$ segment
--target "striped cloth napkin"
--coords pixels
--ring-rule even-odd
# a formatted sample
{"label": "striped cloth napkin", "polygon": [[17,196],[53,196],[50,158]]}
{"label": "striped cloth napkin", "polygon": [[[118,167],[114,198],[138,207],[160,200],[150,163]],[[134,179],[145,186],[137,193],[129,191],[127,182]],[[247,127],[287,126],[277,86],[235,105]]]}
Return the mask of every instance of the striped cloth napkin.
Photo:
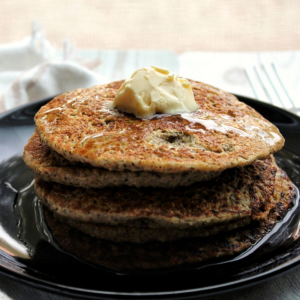
{"label": "striped cloth napkin", "polygon": [[83,65],[73,60],[70,54],[70,48],[66,43],[63,52],[63,58],[58,58],[58,53],[50,43],[45,39],[43,34],[36,29],[31,36],[27,37],[21,41],[4,45],[0,45],[0,112],[34,101],[49,97],[77,88],[85,88],[106,82],[105,78],[94,72]]}

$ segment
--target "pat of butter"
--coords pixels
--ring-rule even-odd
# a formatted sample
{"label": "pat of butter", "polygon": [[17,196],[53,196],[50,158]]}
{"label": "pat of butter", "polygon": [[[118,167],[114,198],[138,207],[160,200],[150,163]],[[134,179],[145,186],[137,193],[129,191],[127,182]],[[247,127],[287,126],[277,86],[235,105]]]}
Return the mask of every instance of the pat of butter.
{"label": "pat of butter", "polygon": [[121,111],[134,114],[137,118],[148,118],[157,113],[174,114],[192,112],[199,108],[195,101],[193,92],[190,84],[187,79],[181,78],[174,74],[172,74],[167,70],[155,67],[148,68],[142,68],[138,70],[128,79],[124,82],[118,91],[110,107],[110,110],[116,108]]}

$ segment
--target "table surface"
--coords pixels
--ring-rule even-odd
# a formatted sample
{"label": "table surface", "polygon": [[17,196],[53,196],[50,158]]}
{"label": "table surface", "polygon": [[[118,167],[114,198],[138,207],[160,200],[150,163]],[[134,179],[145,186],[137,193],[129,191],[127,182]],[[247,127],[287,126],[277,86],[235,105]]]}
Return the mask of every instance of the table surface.
{"label": "table surface", "polygon": [[[300,61],[300,51],[270,52],[215,53],[207,52],[189,52],[178,55],[174,53],[165,51],[116,51],[86,50],[77,52],[80,58],[87,61],[100,61],[100,65],[93,69],[103,76],[107,82],[127,78],[138,68],[153,65],[165,68],[184,77],[205,82],[230,92],[254,98],[256,98],[246,71],[251,72],[254,66],[261,69],[261,74],[267,78],[263,66],[275,63],[283,82],[288,90],[295,106],[300,107]],[[237,300],[244,299],[300,299],[300,268],[296,268],[288,273],[252,287],[221,295],[203,298],[216,300],[227,299]],[[62,300],[71,298],[39,290],[18,282],[0,274],[0,290],[13,299],[41,299]],[[271,99],[260,85],[259,99],[296,112],[289,99],[284,99],[283,104],[277,99]],[[0,300],[7,298],[0,294]]]}

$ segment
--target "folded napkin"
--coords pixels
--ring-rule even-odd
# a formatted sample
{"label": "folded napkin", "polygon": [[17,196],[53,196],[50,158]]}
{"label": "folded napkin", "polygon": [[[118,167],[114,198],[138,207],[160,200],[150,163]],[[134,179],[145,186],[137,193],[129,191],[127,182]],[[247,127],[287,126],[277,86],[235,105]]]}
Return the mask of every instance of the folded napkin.
{"label": "folded napkin", "polygon": [[71,59],[69,53],[70,47],[64,47],[63,58],[58,57],[58,53],[40,31],[33,31],[32,35],[18,42],[0,46],[0,112],[4,111],[23,104],[49,97],[77,88],[85,88],[106,82],[105,78],[96,73],[77,62]]}

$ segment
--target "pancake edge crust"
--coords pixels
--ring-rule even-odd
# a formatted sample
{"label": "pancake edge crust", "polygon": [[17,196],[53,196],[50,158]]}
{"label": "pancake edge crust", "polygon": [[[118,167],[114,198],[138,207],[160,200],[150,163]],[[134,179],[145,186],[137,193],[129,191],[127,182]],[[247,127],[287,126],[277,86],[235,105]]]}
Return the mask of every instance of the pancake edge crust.
{"label": "pancake edge crust", "polygon": [[147,171],[165,173],[190,172],[219,172],[228,168],[241,167],[249,164],[258,159],[263,159],[282,148],[284,144],[284,139],[276,127],[265,119],[255,110],[238,100],[235,96],[200,82],[190,81],[199,110],[187,115],[181,114],[169,116],[162,116],[158,115],[151,119],[137,119],[133,115],[111,111],[107,108],[123,81],[86,89],[79,89],[60,95],[41,108],[35,116],[36,129],[43,142],[70,161],[78,161],[113,171],[129,170],[134,171]]}
{"label": "pancake edge crust", "polygon": [[86,234],[93,237],[118,243],[129,242],[139,244],[155,241],[166,242],[179,240],[185,238],[206,237],[215,235],[223,232],[227,232],[248,225],[251,221],[250,217],[223,223],[218,225],[210,226],[199,228],[180,229],[172,228],[141,228],[121,226],[112,226],[104,224],[99,224],[74,221],[71,219],[61,218],[53,213],[53,217],[60,222],[67,224],[71,227],[77,229]]}
{"label": "pancake edge crust", "polygon": [[[202,237],[206,237],[233,230],[247,225],[252,221],[258,219],[258,217],[254,215],[240,219],[222,223],[217,225],[201,227],[201,228],[194,227],[182,229],[161,227],[157,228],[142,228],[123,226],[119,225],[111,226],[106,224],[85,222],[75,221],[70,218],[63,218],[53,212],[54,217],[60,221],[87,234],[97,238],[108,240],[115,242],[121,242],[144,243],[152,241],[160,241],[162,242],[179,240],[183,238]],[[287,193],[289,192],[290,182],[286,180],[282,179],[283,174],[281,169],[276,174],[275,187],[275,191],[272,195],[271,200],[268,204],[265,203],[259,208],[259,219],[266,219],[271,209],[277,205],[280,199],[278,196],[278,191],[281,190]]]}
{"label": "pancake edge crust", "polygon": [[70,253],[82,260],[99,266],[103,266],[118,270],[126,271],[167,269],[185,266],[186,267],[194,267],[216,260],[237,255],[243,252],[256,243],[263,237],[272,230],[279,220],[283,219],[288,209],[292,206],[295,195],[295,189],[283,171],[282,174],[284,190],[275,191],[279,201],[265,219],[258,222],[254,222],[245,228],[207,238],[196,238],[164,243],[158,242],[154,242],[143,244],[121,243],[116,243],[91,237],[54,219],[52,213],[45,209],[46,221],[52,233],[54,240],[61,249]]}
{"label": "pancake edge crust", "polygon": [[241,168],[230,169],[225,171],[217,178],[207,182],[197,183],[191,186],[173,189],[124,187],[97,189],[88,189],[78,188],[45,182],[36,177],[35,184],[35,191],[42,204],[46,206],[62,218],[69,218],[75,221],[148,228],[179,228],[204,227],[249,217],[257,220],[265,218],[266,212],[274,206],[273,196],[275,185],[275,179],[279,169],[276,164],[273,156],[263,161],[256,161],[252,165]]}
{"label": "pancake edge crust", "polygon": [[170,173],[166,173],[139,171],[111,171],[101,168],[97,168],[90,165],[77,162],[70,162],[43,143],[41,141],[36,131],[24,148],[23,159],[26,165],[37,175],[44,181],[55,182],[67,185],[89,188],[100,188],[112,186],[123,186],[121,185],[140,187],[156,187],[171,188],[179,186],[188,186],[196,182],[206,181],[219,176],[222,172],[192,172]]}

